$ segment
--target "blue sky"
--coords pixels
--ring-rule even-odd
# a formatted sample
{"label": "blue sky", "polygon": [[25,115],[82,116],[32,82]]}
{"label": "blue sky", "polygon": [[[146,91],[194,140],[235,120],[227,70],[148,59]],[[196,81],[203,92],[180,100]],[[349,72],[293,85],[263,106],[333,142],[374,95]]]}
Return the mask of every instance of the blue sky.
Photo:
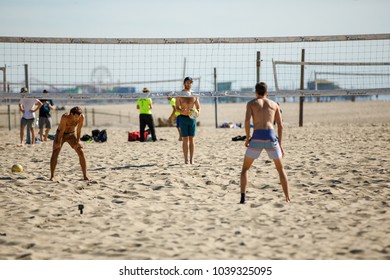
{"label": "blue sky", "polygon": [[180,38],[203,37],[248,37],[281,36],[332,35],[345,34],[373,34],[390,32],[390,0],[281,0],[194,0],[190,1],[174,0],[79,0],[0,0],[0,36],[64,37],[137,38]]}

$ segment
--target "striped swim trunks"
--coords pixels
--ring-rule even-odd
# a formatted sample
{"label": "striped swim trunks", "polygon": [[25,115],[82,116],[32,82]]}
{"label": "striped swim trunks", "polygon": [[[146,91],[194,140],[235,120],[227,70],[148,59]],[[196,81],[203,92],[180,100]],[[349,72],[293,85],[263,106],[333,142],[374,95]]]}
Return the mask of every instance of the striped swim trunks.
{"label": "striped swim trunks", "polygon": [[246,151],[245,156],[255,159],[257,159],[260,155],[264,148],[265,149],[270,159],[278,159],[282,158],[282,153],[279,144],[278,140],[273,129],[259,129],[254,131],[252,137],[250,141],[249,146]]}

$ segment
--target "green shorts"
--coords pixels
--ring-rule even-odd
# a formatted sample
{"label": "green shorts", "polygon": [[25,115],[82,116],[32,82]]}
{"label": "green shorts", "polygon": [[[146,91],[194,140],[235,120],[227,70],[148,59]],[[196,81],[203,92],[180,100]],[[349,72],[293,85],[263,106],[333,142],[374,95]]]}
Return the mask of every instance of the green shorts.
{"label": "green shorts", "polygon": [[178,118],[179,118],[180,134],[181,137],[194,137],[196,134],[196,119],[191,119],[190,117],[183,115],[179,115]]}

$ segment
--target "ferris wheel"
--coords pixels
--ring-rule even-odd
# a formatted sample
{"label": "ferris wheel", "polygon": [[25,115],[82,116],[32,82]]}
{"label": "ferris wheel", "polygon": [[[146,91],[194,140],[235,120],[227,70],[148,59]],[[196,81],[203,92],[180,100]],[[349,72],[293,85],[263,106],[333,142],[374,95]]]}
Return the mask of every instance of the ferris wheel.
{"label": "ferris wheel", "polygon": [[112,75],[110,71],[107,67],[103,66],[98,66],[93,69],[91,73],[91,83],[95,85],[97,87],[106,89],[112,86]]}

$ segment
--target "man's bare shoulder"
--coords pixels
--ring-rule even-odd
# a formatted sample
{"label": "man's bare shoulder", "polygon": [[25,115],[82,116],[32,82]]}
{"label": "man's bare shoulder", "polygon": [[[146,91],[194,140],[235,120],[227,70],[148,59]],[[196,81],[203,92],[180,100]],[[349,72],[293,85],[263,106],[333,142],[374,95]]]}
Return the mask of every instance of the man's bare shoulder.
{"label": "man's bare shoulder", "polygon": [[194,96],[182,96],[182,98],[181,96],[182,100],[192,101],[196,99],[198,97]]}
{"label": "man's bare shoulder", "polygon": [[270,107],[275,109],[279,107],[279,105],[274,101],[267,98],[267,99],[264,101],[268,103]]}
{"label": "man's bare shoulder", "polygon": [[246,104],[249,106],[253,105],[253,104],[257,103],[257,98],[251,100]]}

